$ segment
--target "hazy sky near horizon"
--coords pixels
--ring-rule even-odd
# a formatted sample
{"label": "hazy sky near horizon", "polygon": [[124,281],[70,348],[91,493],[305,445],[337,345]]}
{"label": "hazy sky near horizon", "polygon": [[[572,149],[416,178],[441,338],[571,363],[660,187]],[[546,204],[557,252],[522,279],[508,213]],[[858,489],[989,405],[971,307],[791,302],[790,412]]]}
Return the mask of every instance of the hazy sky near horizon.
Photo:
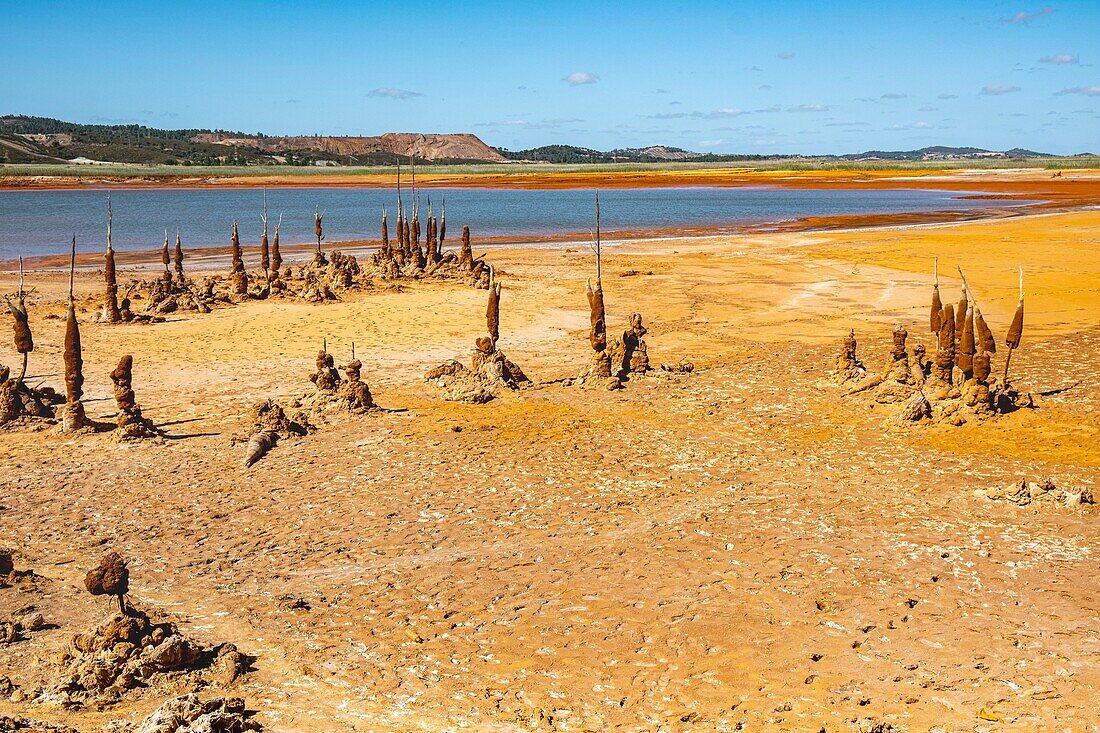
{"label": "hazy sky near horizon", "polygon": [[942,144],[1002,149],[1021,147],[1056,153],[1100,152],[1100,1],[926,2],[515,2],[195,2],[0,2],[4,41],[0,46],[0,114],[21,113],[89,123],[137,123],[166,128],[216,128],[273,134],[373,135],[389,131],[473,132],[490,144],[517,149],[559,142],[602,149],[662,144],[704,151],[760,153],[838,153]]}

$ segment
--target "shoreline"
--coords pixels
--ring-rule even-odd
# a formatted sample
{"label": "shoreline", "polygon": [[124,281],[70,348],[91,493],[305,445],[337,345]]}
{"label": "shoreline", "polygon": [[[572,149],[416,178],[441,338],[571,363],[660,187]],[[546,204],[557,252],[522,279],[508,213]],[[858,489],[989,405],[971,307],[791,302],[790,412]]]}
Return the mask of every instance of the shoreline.
{"label": "shoreline", "polygon": [[[1100,204],[1062,205],[1048,201],[1024,205],[971,210],[944,210],[887,214],[850,214],[801,217],[795,220],[714,227],[676,227],[649,229],[612,230],[604,233],[603,244],[613,246],[631,242],[675,239],[696,240],[743,235],[803,232],[874,230],[904,227],[942,225],[1088,210]],[[565,232],[551,235],[499,235],[473,239],[475,257],[480,249],[519,249],[557,247],[564,248],[589,246],[588,232]],[[229,258],[230,244],[217,244],[185,247],[185,255],[193,266],[216,268]],[[137,250],[114,250],[118,265],[140,270],[155,269],[161,267],[160,248]],[[380,239],[352,239],[325,243],[327,253],[337,250],[356,256],[369,255],[381,245]],[[69,253],[59,252],[22,258],[24,269],[53,270],[68,267]],[[308,258],[315,246],[312,242],[282,243],[282,251],[290,264],[296,264],[299,257]],[[76,265],[78,270],[93,269],[101,265],[102,252],[77,252]],[[1,259],[0,272],[14,272],[18,266],[18,259]],[[247,257],[259,257],[259,244],[242,244],[242,254]]]}

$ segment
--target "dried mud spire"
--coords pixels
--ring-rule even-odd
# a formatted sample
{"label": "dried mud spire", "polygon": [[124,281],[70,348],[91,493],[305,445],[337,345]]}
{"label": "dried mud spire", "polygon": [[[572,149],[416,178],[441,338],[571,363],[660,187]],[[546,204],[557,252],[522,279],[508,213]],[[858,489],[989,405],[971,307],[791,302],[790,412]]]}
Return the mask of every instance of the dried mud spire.
{"label": "dried mud spire", "polygon": [[407,226],[405,220],[405,212],[402,204],[399,202],[397,225],[397,249],[401,254],[402,259],[406,259],[409,255],[409,251],[407,239]]}
{"label": "dried mud spire", "polygon": [[585,291],[590,307],[590,342],[594,351],[601,352],[606,349],[606,318],[602,287],[598,278],[594,287],[590,281],[586,281]]}
{"label": "dried mud spire", "polygon": [[97,566],[86,574],[84,583],[87,591],[93,595],[111,595],[117,598],[120,612],[126,614],[125,596],[129,591],[129,574],[126,562],[118,552],[111,552],[103,558]]}
{"label": "dried mud spire", "polygon": [[64,357],[66,392],[67,397],[62,426],[65,432],[74,432],[85,426],[86,420],[83,406],[80,400],[83,393],[82,387],[84,380],[82,372],[82,360],[79,328],[76,317],[74,291],[76,238],[74,233],[72,240],[68,304],[64,342]]}
{"label": "dried mud spire", "polygon": [[611,358],[607,351],[606,316],[602,285],[602,248],[600,232],[600,210],[598,191],[595,195],[595,240],[592,248],[596,258],[596,277],[594,286],[591,281],[586,281],[585,291],[590,308],[590,343],[594,351],[594,360],[586,376],[601,378],[611,378]]}
{"label": "dried mud spire", "polygon": [[151,422],[143,416],[141,409],[137,402],[132,386],[133,356],[126,355],[121,358],[117,367],[111,372],[110,377],[114,385],[115,398],[118,411],[117,424],[119,431],[119,437],[124,440],[128,440],[158,436],[158,432]]}
{"label": "dried mud spire", "polygon": [[261,238],[261,266],[265,273],[266,278],[270,283],[270,268],[271,264],[270,257],[270,247],[268,233],[268,211],[266,189],[263,194],[263,212],[261,215],[263,226]]}
{"label": "dried mud spire", "polygon": [[971,289],[961,268],[957,267],[969,300],[969,306],[974,310],[974,334],[976,341],[975,354],[983,350],[991,354],[996,352],[996,342],[991,331],[986,323]]}
{"label": "dried mud spire", "polygon": [[486,313],[488,333],[492,341],[494,348],[499,338],[499,330],[500,320],[499,309],[501,290],[501,285],[496,281],[494,268],[490,267],[489,274],[489,293],[487,309]]}
{"label": "dried mud spire", "polygon": [[232,268],[232,272],[240,272],[244,271],[244,266],[240,244],[238,224],[235,218],[232,222],[231,239],[231,246]]}
{"label": "dried mud spire", "polygon": [[428,215],[426,231],[426,248],[427,252],[426,259],[432,263],[438,263],[440,259],[439,253],[437,247],[437,234],[436,221],[434,217],[431,199],[429,196],[428,203]]}
{"label": "dried mud spire", "polygon": [[934,259],[934,279],[931,304],[930,319],[930,331],[937,334],[940,330],[943,307],[940,297],[938,279],[938,257]]}
{"label": "dried mud spire", "polygon": [[602,249],[600,225],[600,207],[598,191],[595,195],[595,242],[593,248],[596,259],[596,283],[594,289],[590,283],[586,283],[586,293],[590,306],[591,325],[590,340],[594,350],[599,351],[606,349],[606,317],[604,305],[602,286]]}
{"label": "dried mud spire", "polygon": [[442,248],[445,240],[446,232],[445,197],[441,197],[441,215],[439,227],[439,233],[438,237],[439,243],[439,249],[442,253]]}
{"label": "dried mud spire", "polygon": [[979,308],[975,303],[975,316],[974,325],[978,351],[984,351],[992,354],[996,352],[996,341]]}
{"label": "dried mud spire", "polygon": [[473,269],[473,258],[470,237],[470,230],[468,225],[464,225],[462,230],[461,239],[461,247],[458,260],[459,267],[465,269]]}
{"label": "dried mud spire", "polygon": [[233,293],[240,296],[247,296],[248,292],[248,277],[244,266],[240,244],[238,224],[236,220],[232,220],[231,248],[232,253],[231,288]]}
{"label": "dried mud spire", "polygon": [[178,226],[175,240],[174,255],[174,266],[177,282],[180,287],[185,286],[184,258],[180,230]]}
{"label": "dried mud spire", "polygon": [[314,259],[318,264],[328,264],[323,252],[321,244],[324,238],[323,225],[324,214],[319,211],[319,207],[315,207],[315,226],[316,248]]}
{"label": "dried mud spire", "polygon": [[29,324],[28,313],[26,308],[25,299],[23,267],[22,257],[19,257],[19,282],[15,302],[5,299],[13,316],[14,341],[16,352],[22,354],[22,367],[16,383],[21,385],[25,376],[28,364],[29,354],[34,349],[32,334]]}
{"label": "dried mud spire", "polygon": [[937,351],[933,361],[932,370],[932,377],[942,388],[949,389],[952,383],[956,347],[955,340],[955,317],[952,304],[947,304],[944,308],[941,323],[941,328],[938,333]]}
{"label": "dried mud spire", "polygon": [[272,269],[276,278],[278,278],[283,262],[280,249],[279,239],[279,235],[281,224],[282,214],[274,228],[274,237],[272,245]]}
{"label": "dried mud spire", "polygon": [[162,283],[165,294],[170,293],[172,289],[172,275],[170,269],[171,260],[168,229],[164,229],[164,238],[161,253],[161,259],[163,267],[162,279]]}
{"label": "dried mud spire", "polygon": [[327,350],[327,339],[323,339],[322,350],[318,352],[316,359],[316,372],[310,375],[311,381],[317,386],[318,390],[325,392],[334,392],[338,389],[341,379],[334,365],[334,358]]}
{"label": "dried mud spire", "polygon": [[1006,345],[1013,350],[1019,348],[1022,337],[1024,309],[1023,269],[1021,265],[1019,268],[1019,297],[1018,304],[1006,336]]}
{"label": "dried mud spire", "polygon": [[109,192],[107,198],[107,229],[104,273],[106,288],[106,321],[113,323],[121,322],[121,316],[119,308],[117,277],[112,238],[112,230],[113,212]]}
{"label": "dried mud spire", "polygon": [[891,356],[894,361],[899,361],[903,359],[907,359],[906,343],[908,334],[907,330],[902,324],[898,324],[893,328],[892,335],[892,341]]}
{"label": "dried mud spire", "polygon": [[964,283],[961,290],[960,300],[955,310],[955,325],[956,345],[960,344],[965,324],[965,319],[969,304],[969,297]]}
{"label": "dried mud spire", "polygon": [[1007,386],[1010,361],[1013,351],[1018,348],[1021,343],[1024,319],[1024,302],[1023,269],[1021,264],[1019,268],[1019,299],[1017,307],[1007,333],[1005,343],[1009,350],[1006,357],[1003,377],[1003,381]]}
{"label": "dried mud spire", "polygon": [[972,376],[973,368],[973,358],[976,353],[976,346],[974,330],[974,309],[969,303],[963,321],[963,331],[959,339],[959,346],[956,356],[956,364],[962,371],[966,380]]}
{"label": "dried mud spire", "polygon": [[425,256],[420,246],[420,238],[421,230],[418,211],[418,207],[414,205],[411,227],[411,238],[410,247],[412,256],[415,260],[418,267],[422,269],[425,264]]}
{"label": "dried mud spire", "polygon": [[368,385],[361,380],[362,362],[356,358],[354,341],[351,345],[351,355],[352,359],[344,368],[347,379],[339,382],[337,390],[337,398],[346,408],[354,412],[362,412],[376,408]]}
{"label": "dried mud spire", "polygon": [[388,227],[386,207],[383,204],[382,209],[381,232],[381,244],[380,251],[383,258],[388,259],[391,257],[389,241]]}
{"label": "dried mud spire", "polygon": [[622,335],[622,359],[619,369],[619,377],[624,378],[631,373],[642,374],[650,370],[647,345],[643,337],[649,332],[643,323],[643,319],[640,313],[631,313],[629,327]]}
{"label": "dried mud spire", "polygon": [[857,341],[852,328],[842,341],[840,353],[838,354],[833,374],[836,379],[842,383],[861,379],[866,376],[866,369],[857,355]]}

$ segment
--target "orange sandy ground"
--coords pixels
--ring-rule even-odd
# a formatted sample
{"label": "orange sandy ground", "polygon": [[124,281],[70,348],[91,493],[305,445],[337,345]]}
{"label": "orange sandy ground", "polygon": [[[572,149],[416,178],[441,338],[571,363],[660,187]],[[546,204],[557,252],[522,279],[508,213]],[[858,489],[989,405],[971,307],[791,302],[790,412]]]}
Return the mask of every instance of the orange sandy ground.
{"label": "orange sandy ground", "polygon": [[[117,445],[107,433],[70,439],[55,431],[0,433],[0,538],[17,549],[16,563],[57,581],[48,598],[0,588],[0,617],[35,602],[55,627],[0,650],[0,672],[29,691],[55,674],[50,661],[75,633],[107,614],[107,603],[77,590],[84,571],[109,547],[130,557],[134,597],[176,614],[189,635],[231,642],[257,656],[256,671],[233,686],[270,730],[760,730],[860,730],[880,721],[906,731],[1097,730],[1100,533],[1092,510],[993,503],[973,492],[1026,477],[1100,491],[1100,418],[1095,366],[1100,352],[1100,212],[1077,212],[945,225],[628,242],[609,249],[603,266],[611,332],[618,331],[632,309],[646,316],[653,362],[690,359],[699,370],[686,378],[633,380],[619,393],[545,385],[475,406],[443,402],[421,379],[428,366],[468,353],[483,326],[485,294],[455,285],[417,284],[399,292],[367,292],[327,305],[260,301],[152,326],[107,326],[82,318],[88,412],[103,421],[115,414],[108,374],[123,353],[134,354],[137,398],[171,438],[164,444]],[[894,427],[887,418],[895,408],[844,397],[827,379],[841,335],[854,326],[868,368],[881,368],[894,322],[926,344],[932,256],[939,255],[944,300],[958,299],[956,263],[964,267],[991,327],[1002,338],[1015,304],[1017,263],[1027,272],[1027,325],[1012,371],[1039,405],[983,424]],[[577,373],[589,359],[583,280],[594,264],[586,249],[494,250],[504,288],[501,347],[539,383]],[[342,419],[303,440],[283,442],[251,470],[230,438],[247,430],[247,408],[260,398],[302,394],[322,336],[343,364],[353,340],[378,403],[397,412]],[[33,272],[31,380],[61,387],[62,275]],[[112,718],[139,719],[161,700],[142,694],[108,711],[74,711],[0,700],[0,711],[95,731]],[[92,297],[100,285],[90,272],[78,278],[80,294]],[[308,610],[277,600],[285,595],[305,600]],[[16,362],[5,338],[0,363]]]}

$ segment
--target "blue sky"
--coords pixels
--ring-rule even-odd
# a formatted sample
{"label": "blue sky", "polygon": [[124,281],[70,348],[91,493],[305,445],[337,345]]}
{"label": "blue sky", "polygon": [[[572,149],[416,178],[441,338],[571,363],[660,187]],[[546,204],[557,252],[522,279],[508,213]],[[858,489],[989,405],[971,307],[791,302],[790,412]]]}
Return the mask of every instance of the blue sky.
{"label": "blue sky", "polygon": [[943,144],[1003,149],[1021,147],[1059,153],[1100,152],[1100,1],[1086,2],[745,2],[559,3],[418,2],[12,2],[0,0],[0,113],[36,114],[83,122],[138,122],[163,128],[208,127],[267,133],[353,135],[392,131],[473,132],[490,144],[517,149],[558,142],[600,148],[664,144],[705,151],[763,153],[837,153]]}

